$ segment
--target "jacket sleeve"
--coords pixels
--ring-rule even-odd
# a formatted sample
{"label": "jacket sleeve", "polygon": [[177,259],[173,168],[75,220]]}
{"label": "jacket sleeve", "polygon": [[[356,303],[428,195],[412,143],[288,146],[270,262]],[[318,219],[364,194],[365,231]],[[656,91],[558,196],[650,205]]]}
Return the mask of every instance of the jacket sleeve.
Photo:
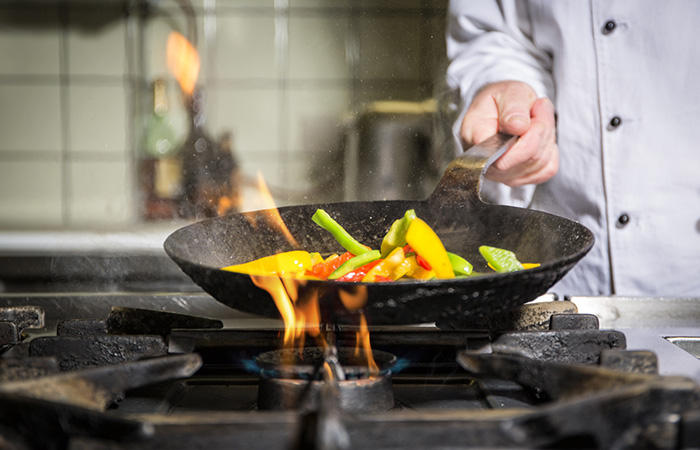
{"label": "jacket sleeve", "polygon": [[[446,39],[449,62],[446,79],[448,86],[459,94],[458,117],[452,128],[458,151],[462,150],[459,132],[462,120],[470,103],[479,89],[492,82],[514,80],[525,82],[533,88],[539,97],[548,97],[554,101],[554,85],[551,73],[551,58],[546,52],[535,45],[531,38],[531,23],[528,11],[529,2],[521,0],[451,0],[448,11]],[[520,188],[512,188],[485,179],[482,193],[487,201],[525,207],[530,203],[535,186],[524,186]]]}

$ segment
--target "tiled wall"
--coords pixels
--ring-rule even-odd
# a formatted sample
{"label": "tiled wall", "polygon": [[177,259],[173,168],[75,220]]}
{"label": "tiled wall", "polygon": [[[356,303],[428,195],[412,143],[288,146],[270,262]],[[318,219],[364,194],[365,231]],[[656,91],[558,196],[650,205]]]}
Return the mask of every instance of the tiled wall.
{"label": "tiled wall", "polygon": [[[43,1],[0,1],[0,229],[62,228],[127,229],[140,221],[136,204],[139,196],[135,169],[145,115],[149,107],[149,86],[155,77],[168,76],[173,109],[182,111],[175,85],[166,70],[165,47],[168,33],[173,29],[186,33],[188,21],[175,0],[90,2],[65,0]],[[323,176],[339,177],[330,162],[341,157],[336,152],[350,118],[374,100],[423,100],[432,96],[444,70],[444,0],[196,0],[192,3],[202,64],[200,83],[208,92],[207,129],[215,136],[231,131],[235,149],[245,174],[252,178],[259,169],[283,203],[314,201],[329,193],[317,187]],[[243,206],[255,208],[253,199]]]}

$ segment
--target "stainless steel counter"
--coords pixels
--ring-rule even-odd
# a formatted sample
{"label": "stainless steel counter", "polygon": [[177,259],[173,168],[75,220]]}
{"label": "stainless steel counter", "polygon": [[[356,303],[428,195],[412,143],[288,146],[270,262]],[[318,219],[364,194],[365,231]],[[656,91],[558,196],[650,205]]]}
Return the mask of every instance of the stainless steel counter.
{"label": "stainless steel counter", "polygon": [[700,298],[638,297],[610,296],[612,297],[572,297],[571,301],[575,303],[580,313],[590,313],[599,317],[601,329],[615,329],[623,332],[627,339],[627,348],[631,350],[650,350],[658,355],[660,375],[678,375],[690,377],[700,382],[700,359],[686,349],[685,343],[700,335]]}

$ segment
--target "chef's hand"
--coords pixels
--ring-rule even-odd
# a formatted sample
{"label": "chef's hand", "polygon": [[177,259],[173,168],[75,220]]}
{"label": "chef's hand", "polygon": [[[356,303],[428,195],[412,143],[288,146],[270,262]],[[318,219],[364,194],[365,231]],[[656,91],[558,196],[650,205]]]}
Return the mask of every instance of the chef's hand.
{"label": "chef's hand", "polygon": [[519,136],[519,140],[504,154],[491,165],[485,174],[486,178],[514,187],[529,184],[540,184],[550,179],[557,173],[559,165],[558,147],[556,141],[554,110],[552,102],[546,98],[539,98],[531,87],[523,82],[513,81],[504,81],[487,85],[478,92],[468,109],[461,126],[460,134],[466,148],[479,143],[500,131],[504,133]]}

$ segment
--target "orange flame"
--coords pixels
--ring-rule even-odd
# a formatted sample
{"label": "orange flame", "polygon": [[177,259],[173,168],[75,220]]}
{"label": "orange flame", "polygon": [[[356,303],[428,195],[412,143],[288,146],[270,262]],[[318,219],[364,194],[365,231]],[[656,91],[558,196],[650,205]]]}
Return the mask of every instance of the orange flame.
{"label": "orange flame", "polygon": [[279,311],[285,326],[285,331],[283,341],[285,347],[289,348],[293,347],[297,331],[297,317],[293,302],[288,293],[281,279],[277,277],[268,277],[251,275],[251,279],[255,285],[267,291],[272,297],[275,304]]}
{"label": "orange flame", "polygon": [[[321,331],[320,322],[321,318],[319,300],[319,293],[317,289],[306,290],[300,299],[300,288],[305,281],[288,277],[282,274],[278,277],[274,276],[267,277],[250,275],[255,285],[265,290],[271,295],[284,323],[284,331],[283,344],[284,348],[304,348],[306,334],[314,337],[321,346],[327,347],[326,337]],[[289,243],[297,247],[297,242],[286,226],[279,212],[260,172],[258,172],[258,187],[264,202],[268,209],[264,211],[266,221],[281,232],[287,239]],[[375,376],[379,373],[379,369],[374,358],[370,342],[370,334],[365,316],[361,313],[359,330],[356,334],[355,354],[359,357],[361,348],[367,360],[370,376]],[[339,290],[340,299],[347,310],[356,311],[364,307],[368,298],[367,286],[358,286],[353,291]],[[245,215],[255,225],[255,215]]]}
{"label": "orange flame", "polygon": [[[251,279],[255,285],[265,290],[271,295],[284,323],[283,348],[303,348],[305,344],[306,334],[314,337],[320,346],[327,347],[327,342],[320,328],[320,311],[318,290],[314,289],[304,292],[303,298],[299,298],[299,289],[304,281],[285,277],[251,275]],[[360,314],[360,326],[356,334],[355,355],[360,356],[362,350],[366,358],[370,376],[376,376],[380,371],[374,358],[370,342],[370,335],[365,315]],[[366,300],[366,289],[363,293]],[[364,297],[360,294],[359,299]]]}
{"label": "orange flame", "polygon": [[370,376],[375,376],[379,373],[379,369],[374,358],[370,342],[370,336],[365,315],[361,313],[360,320],[360,328],[356,335],[356,339],[355,355],[360,356],[360,346],[364,351],[366,356],[368,367],[370,372]]}
{"label": "orange flame", "polygon": [[168,38],[166,52],[167,64],[169,69],[173,75],[178,81],[183,92],[188,95],[192,95],[198,78],[200,66],[200,59],[198,53],[192,44],[183,36],[179,33],[175,32],[171,32]]}
{"label": "orange flame", "polygon": [[360,285],[353,292],[343,289],[339,290],[339,296],[341,301],[346,309],[353,311],[358,310],[365,306],[368,298],[367,287],[368,286]]}
{"label": "orange flame", "polygon": [[258,185],[262,198],[267,208],[265,211],[266,217],[271,225],[282,233],[290,244],[295,247],[299,246],[295,238],[294,238],[284,222],[275,204],[273,197],[268,189],[261,172],[259,171],[257,175]]}

